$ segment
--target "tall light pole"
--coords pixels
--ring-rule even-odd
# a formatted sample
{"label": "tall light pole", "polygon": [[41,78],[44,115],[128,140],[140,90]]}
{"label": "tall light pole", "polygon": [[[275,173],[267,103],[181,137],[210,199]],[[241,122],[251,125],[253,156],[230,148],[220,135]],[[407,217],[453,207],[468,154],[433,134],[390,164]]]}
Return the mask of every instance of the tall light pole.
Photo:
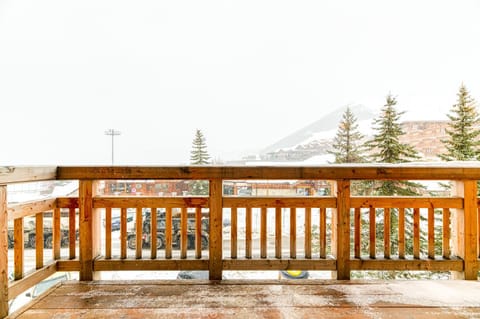
{"label": "tall light pole", "polygon": [[110,135],[111,137],[111,151],[112,167],[114,164],[114,136],[120,135],[121,133],[121,132],[114,129],[109,129],[109,130],[104,131],[105,135]]}

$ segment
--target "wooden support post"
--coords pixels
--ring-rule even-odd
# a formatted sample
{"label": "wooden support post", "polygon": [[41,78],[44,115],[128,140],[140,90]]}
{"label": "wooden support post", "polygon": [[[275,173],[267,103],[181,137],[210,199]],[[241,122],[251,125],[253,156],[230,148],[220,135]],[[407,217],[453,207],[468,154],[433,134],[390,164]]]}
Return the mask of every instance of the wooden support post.
{"label": "wooden support post", "polygon": [[0,185],[0,318],[3,318],[7,316],[9,311],[8,306],[8,224],[7,201],[7,185]]}
{"label": "wooden support post", "polygon": [[337,203],[337,207],[334,211],[334,216],[332,226],[332,233],[336,236],[332,236],[334,240],[332,243],[332,252],[337,261],[337,279],[342,280],[350,280],[350,182],[347,180],[337,180],[336,185]]}
{"label": "wooden support post", "polygon": [[464,201],[464,205],[463,209],[455,209],[452,217],[453,227],[453,249],[452,253],[464,260],[464,272],[453,272],[453,279],[477,280],[478,274],[478,270],[477,253],[478,249],[477,244],[478,233],[477,192],[477,182],[474,180],[465,180],[463,181],[458,181],[454,183],[454,195],[463,197]]}
{"label": "wooden support post", "polygon": [[222,179],[210,180],[210,188],[209,186],[210,194],[210,229],[209,252],[209,280],[222,280],[223,257],[222,252],[223,247],[222,236],[222,218],[223,198]]}
{"label": "wooden support post", "polygon": [[24,275],[24,218],[18,218],[14,220],[14,279],[17,280],[22,279]]}
{"label": "wooden support post", "polygon": [[80,214],[79,221],[80,243],[79,260],[80,258],[80,268],[79,279],[82,281],[91,281],[98,277],[94,273],[94,260],[98,255],[100,251],[100,215],[93,208],[94,186],[93,188],[94,182],[90,180],[79,180],[79,210]]}
{"label": "wooden support post", "polygon": [[53,255],[55,260],[60,259],[61,239],[62,239],[61,220],[61,216],[60,207],[59,209],[58,207],[54,209],[53,214],[52,229],[53,227]]}

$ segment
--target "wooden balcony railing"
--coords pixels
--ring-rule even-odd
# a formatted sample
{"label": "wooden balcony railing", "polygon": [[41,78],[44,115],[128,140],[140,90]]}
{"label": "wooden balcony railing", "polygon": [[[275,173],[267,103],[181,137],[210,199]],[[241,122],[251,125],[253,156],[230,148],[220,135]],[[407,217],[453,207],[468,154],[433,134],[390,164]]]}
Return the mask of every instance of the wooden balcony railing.
{"label": "wooden balcony railing", "polygon": [[[480,178],[480,164],[457,163],[446,167],[440,164],[408,165],[333,165],[317,167],[215,167],[207,166],[175,167],[0,167],[0,277],[0,318],[8,315],[8,301],[58,271],[78,271],[80,280],[95,280],[100,271],[140,270],[145,271],[182,270],[206,270],[211,280],[221,280],[223,270],[331,270],[338,279],[350,279],[351,270],[450,271],[454,277],[477,281],[479,268],[479,205],[477,195],[477,182]],[[429,180],[452,181],[452,196],[442,197],[421,196],[413,197],[397,197],[351,196],[351,182],[358,180]],[[254,196],[234,196],[223,194],[226,181],[247,181],[251,180],[266,182],[274,180],[328,180],[333,189],[329,196],[260,195]],[[100,181],[127,181],[162,180],[208,181],[209,194],[204,196],[187,196],[117,195],[101,193],[99,189]],[[78,197],[60,197],[12,205],[8,205],[7,185],[42,180],[76,180],[79,185]],[[118,239],[112,230],[112,211],[120,211],[120,229]],[[34,269],[26,271],[25,254],[34,248]],[[25,221],[26,217],[35,219],[35,231],[26,234]],[[164,229],[158,234],[156,214],[164,214]],[[129,211],[135,214],[133,232],[127,229]],[[224,214],[231,218],[230,231],[223,233]],[[46,217],[53,222],[51,238],[44,228]],[[151,214],[149,228],[145,229],[143,211]],[[258,224],[259,239],[254,238],[253,224]],[[177,212],[180,223],[177,230],[173,225]],[[150,248],[145,250],[142,244],[149,241]],[[395,220],[395,235],[390,231]],[[299,215],[304,225],[297,225]],[[208,229],[201,222],[207,219]],[[129,248],[128,243],[136,245]]]}

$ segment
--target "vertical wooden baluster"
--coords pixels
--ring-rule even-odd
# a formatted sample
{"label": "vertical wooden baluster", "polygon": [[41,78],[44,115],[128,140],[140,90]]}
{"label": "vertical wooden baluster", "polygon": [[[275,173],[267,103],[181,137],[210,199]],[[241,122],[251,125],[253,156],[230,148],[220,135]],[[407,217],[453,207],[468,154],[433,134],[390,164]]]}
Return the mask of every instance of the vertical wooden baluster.
{"label": "vertical wooden baluster", "polygon": [[120,217],[120,258],[122,259],[126,259],[127,257],[127,208],[121,208]]}
{"label": "vertical wooden baluster", "polygon": [[369,214],[369,254],[371,259],[375,259],[376,257],[376,210],[374,207],[370,207]]}
{"label": "vertical wooden baluster", "polygon": [[282,255],[282,211],[281,213],[282,208],[280,207],[276,207],[275,210],[275,258],[281,259]]}
{"label": "vertical wooden baluster", "polygon": [[23,278],[24,272],[24,222],[23,218],[14,219],[14,279],[17,280]]}
{"label": "vertical wooden baluster", "polygon": [[202,215],[201,208],[196,206],[195,211],[195,257],[196,259],[200,259],[202,255]]}
{"label": "vertical wooden baluster", "polygon": [[137,259],[141,259],[142,257],[143,236],[143,229],[142,212],[142,208],[140,207],[136,207],[135,210],[136,210],[135,223],[136,241],[135,254],[135,258]]}
{"label": "vertical wooden baluster", "polygon": [[172,257],[172,210],[171,206],[166,208],[165,229],[165,258],[167,259],[171,259]]}
{"label": "vertical wooden baluster", "polygon": [[337,180],[335,186],[336,190],[335,191],[337,198],[337,206],[334,212],[334,221],[332,227],[332,233],[335,234],[332,246],[332,252],[337,261],[337,272],[336,276],[338,280],[350,280],[350,210],[350,181],[346,180]]}
{"label": "vertical wooden baluster", "polygon": [[420,258],[420,209],[418,208],[414,208],[413,229],[413,256],[416,260]]}
{"label": "vertical wooden baluster", "polygon": [[361,256],[361,209],[357,206],[354,210],[354,257],[356,258],[360,258]]}
{"label": "vertical wooden baluster", "polygon": [[428,258],[433,259],[435,258],[435,243],[434,228],[435,216],[435,212],[433,207],[429,207],[428,210]]}
{"label": "vertical wooden baluster", "polygon": [[326,257],[326,209],[327,208],[324,207],[320,208],[319,220],[320,218],[319,225],[319,240],[320,246],[319,253],[319,257],[325,259]]}
{"label": "vertical wooden baluster", "polygon": [[261,249],[260,256],[262,258],[266,258],[267,256],[267,208],[262,206],[261,210],[260,231],[260,251]]}
{"label": "vertical wooden baluster", "polygon": [[61,223],[61,215],[60,208],[55,208],[53,211],[53,221],[52,225],[53,235],[53,255],[55,260],[60,259],[60,252],[62,236]]}
{"label": "vertical wooden baluster", "polygon": [[182,259],[186,259],[187,257],[187,246],[188,242],[187,231],[187,208],[183,207],[181,209],[180,207],[181,215],[181,221],[180,219],[181,225],[180,229],[181,233],[180,238],[181,243],[180,248],[180,258]]}
{"label": "vertical wooden baluster", "polygon": [[384,254],[384,258],[388,259],[390,258],[391,250],[391,231],[390,233],[391,225],[391,213],[390,208],[384,208]]}
{"label": "vertical wooden baluster", "polygon": [[112,212],[112,208],[108,206],[105,210],[105,258],[107,259],[111,259],[112,255]]}
{"label": "vertical wooden baluster", "polygon": [[44,265],[44,240],[43,236],[44,232],[43,221],[43,212],[41,213],[37,213],[35,217],[36,221],[35,222],[35,239],[36,261],[36,269],[41,269]]}
{"label": "vertical wooden baluster", "polygon": [[296,259],[296,208],[291,207],[290,210],[290,258],[294,259],[295,257]]}
{"label": "vertical wooden baluster", "polygon": [[246,225],[245,238],[246,236],[245,243],[245,257],[248,258],[252,258],[252,208],[247,206],[246,211]]}
{"label": "vertical wooden baluster", "polygon": [[443,258],[447,258],[446,259],[450,258],[451,253],[450,244],[451,233],[450,224],[450,216],[451,216],[449,208],[443,208],[443,214],[442,221],[443,225],[442,238],[442,248]]}
{"label": "vertical wooden baluster", "polygon": [[236,260],[237,256],[238,247],[237,244],[237,238],[238,240],[237,234],[238,230],[237,215],[238,212],[237,207],[232,207],[231,210],[231,258]]}
{"label": "vertical wooden baluster", "polygon": [[151,242],[150,251],[150,258],[152,259],[156,259],[157,257],[157,244],[158,246],[157,239],[157,208],[155,207],[151,207],[150,210],[150,230],[149,228],[150,236],[150,244]]}
{"label": "vertical wooden baluster", "polygon": [[305,258],[307,259],[311,259],[312,255],[312,248],[311,244],[312,239],[311,236],[312,231],[311,218],[311,211],[312,211],[311,207],[307,207],[306,209],[305,207],[305,232],[304,230],[305,236],[305,244],[304,242]]}
{"label": "vertical wooden baluster", "polygon": [[76,223],[76,211],[75,207],[70,207],[69,210],[69,259],[75,259],[76,257],[76,242],[77,238]]}
{"label": "vertical wooden baluster", "polygon": [[398,240],[399,258],[404,260],[405,256],[405,208],[399,208],[398,227],[398,235],[399,239]]}
{"label": "vertical wooden baluster", "polygon": [[101,241],[100,228],[100,215],[98,210],[93,208],[93,199],[95,195],[96,188],[94,188],[95,182],[91,180],[79,180],[79,208],[80,216],[79,221],[80,243],[80,271],[79,276],[81,281],[90,281],[95,279],[99,276],[94,271],[94,263],[96,258],[100,253],[100,245]]}
{"label": "vertical wooden baluster", "polygon": [[223,264],[223,246],[222,237],[223,215],[223,183],[221,179],[210,180],[209,186],[210,202],[210,231],[209,254],[209,280],[222,280]]}

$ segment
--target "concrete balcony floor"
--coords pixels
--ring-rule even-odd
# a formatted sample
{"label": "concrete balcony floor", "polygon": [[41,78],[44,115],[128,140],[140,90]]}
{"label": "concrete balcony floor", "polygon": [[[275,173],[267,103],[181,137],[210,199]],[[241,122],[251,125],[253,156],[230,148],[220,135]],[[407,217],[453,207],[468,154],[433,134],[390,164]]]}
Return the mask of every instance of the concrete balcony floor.
{"label": "concrete balcony floor", "polygon": [[128,281],[64,282],[54,287],[31,303],[7,317],[20,319],[33,318],[38,319],[51,318],[225,318],[382,318],[480,318],[480,281],[443,280],[415,281],[357,281],[307,280],[225,280],[221,282],[213,282],[198,280]]}

